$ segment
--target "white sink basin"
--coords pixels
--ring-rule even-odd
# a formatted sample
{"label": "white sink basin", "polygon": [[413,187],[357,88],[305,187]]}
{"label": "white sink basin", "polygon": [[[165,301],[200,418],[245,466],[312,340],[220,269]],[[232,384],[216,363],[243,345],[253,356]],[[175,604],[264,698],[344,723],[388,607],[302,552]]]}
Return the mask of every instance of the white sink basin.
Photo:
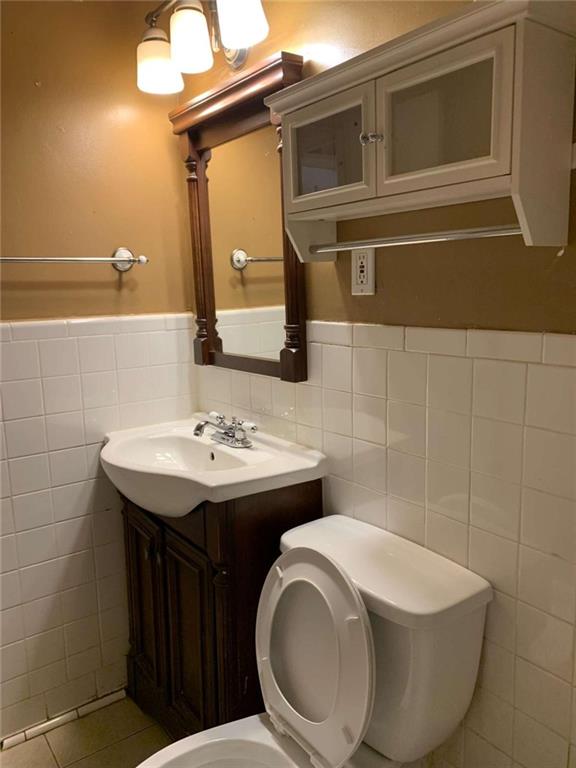
{"label": "white sink basin", "polygon": [[205,415],[199,414],[193,419],[124,430],[109,433],[100,457],[105,472],[119,491],[136,504],[156,514],[169,517],[182,517],[203,501],[220,502],[256,493],[320,478],[327,473],[326,458],[322,453],[261,432],[251,436],[253,447],[238,449],[218,444],[211,440],[212,429],[208,427],[202,437],[194,437],[193,428]]}

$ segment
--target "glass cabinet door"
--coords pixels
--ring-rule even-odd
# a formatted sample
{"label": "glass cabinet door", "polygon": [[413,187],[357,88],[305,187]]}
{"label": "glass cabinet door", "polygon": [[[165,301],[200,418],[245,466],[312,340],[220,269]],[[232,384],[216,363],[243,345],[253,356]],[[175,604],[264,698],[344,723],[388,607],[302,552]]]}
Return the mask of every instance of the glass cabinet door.
{"label": "glass cabinet door", "polygon": [[378,117],[385,138],[378,150],[378,195],[388,195],[508,174],[510,170],[510,150],[511,142],[514,33],[512,28],[506,28],[454,48],[383,77],[377,82]]}
{"label": "glass cabinet door", "polygon": [[287,207],[289,211],[304,210],[363,199],[375,195],[375,139],[369,140],[368,135],[374,137],[375,109],[374,97],[375,83],[368,83],[301,109],[285,118],[283,122],[283,136],[287,145],[283,156],[288,166],[284,170]]}

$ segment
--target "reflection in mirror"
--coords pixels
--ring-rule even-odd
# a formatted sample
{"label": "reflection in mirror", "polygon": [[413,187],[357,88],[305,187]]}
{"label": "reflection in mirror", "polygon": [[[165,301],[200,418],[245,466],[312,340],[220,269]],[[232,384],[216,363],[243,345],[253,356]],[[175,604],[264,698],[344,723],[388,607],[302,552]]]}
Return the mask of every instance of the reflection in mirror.
{"label": "reflection in mirror", "polygon": [[[285,336],[284,288],[280,158],[277,149],[278,141],[275,128],[270,125],[214,148],[208,168],[210,219],[218,335],[222,338],[224,352],[278,360]],[[249,261],[243,270],[234,269],[231,263],[231,253],[240,248],[252,259],[279,258],[277,262]]]}

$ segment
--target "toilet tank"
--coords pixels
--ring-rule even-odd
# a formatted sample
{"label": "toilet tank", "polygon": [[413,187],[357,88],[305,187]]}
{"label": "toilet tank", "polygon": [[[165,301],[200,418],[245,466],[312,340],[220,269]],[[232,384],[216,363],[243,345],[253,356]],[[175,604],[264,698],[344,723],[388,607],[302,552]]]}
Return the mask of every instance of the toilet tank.
{"label": "toilet tank", "polygon": [[371,721],[363,741],[385,757],[402,762],[417,760],[436,748],[452,733],[463,718],[470,703],[478,671],[486,608],[492,597],[491,587],[486,580],[453,562],[414,543],[370,525],[344,516],[334,515],[317,520],[286,532],[281,539],[282,552],[299,545],[313,548],[332,558],[350,577],[361,594],[370,617],[375,651],[375,698]]}

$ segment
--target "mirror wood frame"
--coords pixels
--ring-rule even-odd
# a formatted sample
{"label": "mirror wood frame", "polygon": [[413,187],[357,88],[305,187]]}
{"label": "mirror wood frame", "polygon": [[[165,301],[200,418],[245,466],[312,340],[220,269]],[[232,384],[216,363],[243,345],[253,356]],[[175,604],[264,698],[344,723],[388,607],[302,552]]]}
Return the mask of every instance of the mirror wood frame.
{"label": "mirror wood frame", "polygon": [[302,79],[303,58],[299,55],[281,52],[227,82],[221,87],[203,94],[173,110],[169,115],[174,133],[180,137],[182,157],[186,167],[196,308],[197,333],[194,342],[194,360],[196,364],[217,366],[252,373],[277,377],[286,381],[299,382],[307,379],[305,286],[304,269],[283,227],[283,255],[285,306],[285,341],[278,361],[224,352],[217,327],[208,190],[208,166],[213,148],[271,124],[276,124],[280,139],[279,148],[280,182],[282,178],[281,147],[281,126],[271,116],[263,101],[265,97]]}

